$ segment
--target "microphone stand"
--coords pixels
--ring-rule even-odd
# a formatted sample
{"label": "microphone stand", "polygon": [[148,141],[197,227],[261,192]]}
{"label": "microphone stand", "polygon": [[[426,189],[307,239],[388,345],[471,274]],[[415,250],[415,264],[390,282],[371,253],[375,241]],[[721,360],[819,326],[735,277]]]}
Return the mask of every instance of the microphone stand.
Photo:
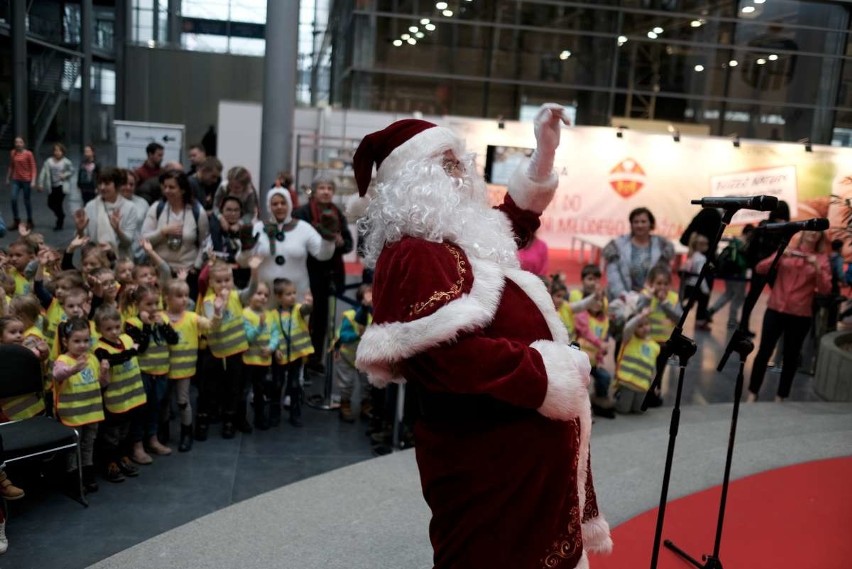
{"label": "microphone stand", "polygon": [[[721,543],[734,446],[738,422],[738,416],[744,381],[744,371],[745,361],[754,348],[753,343],[746,333],[748,322],[741,318],[739,326],[734,332],[717,367],[718,373],[723,370],[730,356],[734,353],[739,354],[739,364],[735,387],[734,400],[719,508],[713,553],[709,555],[703,555],[704,564],[700,563],[674,544],[671,540],[665,540],[664,545],[673,552],[698,569],[723,569],[719,555]],[[756,291],[750,290],[745,304],[747,309],[740,314],[749,314],[756,303],[766,283],[771,281],[777,271],[777,265],[790,240],[796,231],[784,233],[768,272],[766,282]]]}
{"label": "microphone stand", "polygon": [[[708,261],[702,268],[686,307],[667,341],[662,344],[656,363],[656,374],[643,402],[642,411],[646,410],[656,389],[659,387],[667,363],[672,354],[679,357],[679,372],[674,406],[672,412],[669,430],[669,438],[655,532],[651,563],[651,569],[657,568],[665,516],[666,506],[676,440],[679,427],[681,401],[685,370],[689,360],[698,350],[694,340],[683,335],[683,326],[690,311],[697,301],[697,295],[703,282],[714,268]],[[730,223],[737,209],[725,209],[716,235],[709,245],[711,250],[715,250],[725,229]]]}

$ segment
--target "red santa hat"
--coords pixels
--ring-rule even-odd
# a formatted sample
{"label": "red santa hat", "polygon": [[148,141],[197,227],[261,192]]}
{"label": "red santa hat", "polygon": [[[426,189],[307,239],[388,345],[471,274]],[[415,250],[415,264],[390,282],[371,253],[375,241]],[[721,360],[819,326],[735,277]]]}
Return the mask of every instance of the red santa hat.
{"label": "red santa hat", "polygon": [[365,136],[353,157],[353,166],[360,197],[365,196],[371,180],[373,165],[377,167],[377,181],[382,182],[385,177],[399,170],[406,162],[426,156],[438,154],[444,151],[457,148],[460,144],[458,137],[450,130],[427,121],[416,119],[405,119],[394,122],[384,129]]}

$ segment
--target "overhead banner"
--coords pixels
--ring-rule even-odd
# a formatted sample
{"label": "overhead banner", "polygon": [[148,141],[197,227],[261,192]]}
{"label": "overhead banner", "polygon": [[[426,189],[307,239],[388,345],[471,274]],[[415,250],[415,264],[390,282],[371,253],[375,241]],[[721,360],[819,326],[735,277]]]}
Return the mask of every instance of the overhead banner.
{"label": "overhead banner", "polygon": [[[670,135],[656,135],[625,131],[618,138],[616,129],[597,127],[577,127],[563,130],[554,166],[559,176],[559,185],[555,198],[544,213],[539,235],[551,248],[570,249],[576,237],[588,237],[589,241],[600,242],[602,238],[629,233],[628,213],[635,208],[648,207],[656,218],[656,233],[676,240],[700,209],[690,201],[709,196],[746,196],[763,194],[776,196],[789,204],[793,219],[829,217],[832,227],[830,237],[844,239],[846,258],[852,257],[852,235],[846,231],[852,209],[852,149],[816,146],[809,152],[800,144],[742,140],[738,148],[727,138],[681,136],[678,142]],[[512,148],[534,148],[535,140],[528,125],[508,136],[488,125],[477,124],[466,128],[467,148],[490,157],[509,155]],[[746,223],[755,224],[767,217],[767,213],[742,211],[735,217],[729,232],[739,233]],[[499,171],[493,163],[482,170]],[[507,148],[492,149],[503,143]],[[499,194],[499,186],[491,186]]]}

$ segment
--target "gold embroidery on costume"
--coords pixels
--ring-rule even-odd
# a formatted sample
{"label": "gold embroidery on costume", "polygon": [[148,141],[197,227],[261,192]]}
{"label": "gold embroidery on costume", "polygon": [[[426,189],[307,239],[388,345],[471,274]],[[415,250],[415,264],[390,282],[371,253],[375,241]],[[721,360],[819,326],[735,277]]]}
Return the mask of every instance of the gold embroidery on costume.
{"label": "gold embroidery on costume", "polygon": [[441,302],[445,302],[455,299],[460,293],[464,283],[464,276],[467,272],[466,263],[461,257],[460,252],[455,248],[447,244],[443,246],[455,257],[459,278],[448,291],[435,291],[426,301],[414,304],[411,311],[410,315],[418,315],[436,303]]}
{"label": "gold embroidery on costume", "polygon": [[541,562],[541,567],[548,569],[552,569],[560,566],[565,560],[573,560],[578,554],[582,554],[582,540],[581,531],[577,523],[579,512],[579,508],[575,506],[571,508],[569,514],[570,520],[567,532],[554,543]]}

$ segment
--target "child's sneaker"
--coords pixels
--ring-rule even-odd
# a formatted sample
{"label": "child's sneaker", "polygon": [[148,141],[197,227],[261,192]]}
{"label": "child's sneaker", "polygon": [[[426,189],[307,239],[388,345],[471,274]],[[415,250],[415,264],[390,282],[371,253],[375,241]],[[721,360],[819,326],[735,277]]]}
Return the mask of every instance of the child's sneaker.
{"label": "child's sneaker", "polygon": [[131,461],[129,457],[125,456],[118,462],[118,466],[122,474],[128,477],[135,477],[139,476],[139,469]]}
{"label": "child's sneaker", "polygon": [[108,482],[115,483],[119,483],[125,481],[125,477],[120,468],[117,462],[110,462],[107,467],[104,477]]}

